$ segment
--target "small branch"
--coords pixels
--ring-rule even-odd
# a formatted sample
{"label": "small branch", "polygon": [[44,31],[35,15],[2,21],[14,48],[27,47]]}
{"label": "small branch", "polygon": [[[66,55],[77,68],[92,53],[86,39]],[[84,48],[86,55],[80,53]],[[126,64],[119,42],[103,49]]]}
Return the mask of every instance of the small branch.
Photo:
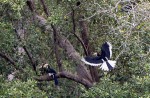
{"label": "small branch", "polygon": [[[87,88],[89,88],[93,86],[92,83],[91,83],[88,81],[73,74],[66,72],[60,72],[56,74],[56,77],[59,78],[66,78],[74,81],[83,85]],[[44,76],[36,77],[35,80],[40,81],[52,81],[53,79],[54,78],[47,76],[49,75],[42,75]]]}
{"label": "small branch", "polygon": [[32,65],[34,65],[34,62],[31,55],[25,46],[23,46],[23,48],[25,51],[28,57],[31,62]]}
{"label": "small branch", "polygon": [[33,59],[31,55],[27,49],[26,46],[23,46],[23,48],[25,51],[30,61],[33,68],[33,69],[36,73],[37,75],[36,67],[36,63]]}
{"label": "small branch", "polygon": [[1,53],[0,51],[0,57],[4,58],[5,60],[9,62],[13,65],[16,66],[17,65],[15,61],[7,55],[5,53]]}
{"label": "small branch", "polygon": [[72,12],[71,16],[73,25],[73,33],[74,35],[78,40],[81,44],[84,50],[84,52],[87,56],[88,54],[88,52],[86,47],[84,43],[80,37],[76,34],[76,29],[75,16],[75,11],[72,7],[71,5]]}
{"label": "small branch", "polygon": [[45,0],[40,0],[43,7],[44,11],[48,17],[50,14],[51,13],[49,13],[47,5],[45,4]]}
{"label": "small branch", "polygon": [[11,63],[16,70],[19,70],[23,72],[25,71],[21,68],[17,67],[17,63],[10,57],[6,54],[5,53],[1,53],[0,51],[0,57],[4,58],[5,60]]}
{"label": "small branch", "polygon": [[[36,73],[37,75],[36,67],[36,63],[33,59],[31,55],[26,47],[26,46],[21,47],[23,48],[27,55],[30,61],[33,68],[33,69]],[[24,29],[19,30],[15,29],[16,34],[19,40],[19,41],[23,41],[24,39],[24,37],[23,39],[24,35],[22,36],[21,34],[23,33]]]}
{"label": "small branch", "polygon": [[75,11],[71,6],[72,12],[71,16],[72,15],[71,19],[72,17],[73,29],[73,33],[77,32],[76,31],[76,27],[75,18]]}

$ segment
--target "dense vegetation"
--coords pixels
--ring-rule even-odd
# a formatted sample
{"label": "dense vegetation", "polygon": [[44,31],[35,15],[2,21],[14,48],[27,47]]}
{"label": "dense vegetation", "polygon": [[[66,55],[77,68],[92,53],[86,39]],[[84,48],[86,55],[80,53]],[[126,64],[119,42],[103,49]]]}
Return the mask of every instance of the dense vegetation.
{"label": "dense vegetation", "polygon": [[[0,85],[0,98],[149,98],[150,96],[150,16],[150,2],[146,0],[73,0],[0,0]],[[91,55],[95,52],[100,52],[100,46],[108,40],[113,46],[113,55],[112,59],[117,61],[116,68],[109,72],[105,72],[99,69],[99,67],[91,67],[85,64],[80,60],[82,56]],[[53,78],[47,76],[47,74],[41,74],[39,67],[47,63],[57,71],[57,75],[59,82],[59,86],[56,87],[53,82]],[[15,76],[13,80],[9,80],[7,76],[13,73],[14,77]]]}

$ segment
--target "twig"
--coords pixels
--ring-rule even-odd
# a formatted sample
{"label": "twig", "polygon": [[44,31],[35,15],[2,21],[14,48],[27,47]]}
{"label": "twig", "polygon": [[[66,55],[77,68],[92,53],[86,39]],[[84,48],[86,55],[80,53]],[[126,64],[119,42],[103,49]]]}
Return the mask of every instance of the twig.
{"label": "twig", "polygon": [[[36,67],[36,63],[33,59],[31,55],[25,45],[24,44],[23,48],[27,55],[30,61],[33,68],[33,69],[36,73],[37,75]],[[23,40],[21,36],[18,34],[20,33],[16,28],[15,30],[16,34],[20,42],[21,41]],[[23,28],[22,31],[24,31]]]}
{"label": "twig", "polygon": [[0,57],[4,58],[4,59],[12,64],[12,65],[16,66],[16,62],[14,60],[4,53],[1,53],[0,51]]}
{"label": "twig", "polygon": [[72,17],[73,29],[73,33],[74,35],[78,40],[81,44],[84,50],[84,52],[87,56],[88,54],[88,52],[86,47],[84,43],[80,37],[76,34],[76,29],[75,16],[75,11],[70,4],[72,10],[71,19]]}
{"label": "twig", "polygon": [[36,63],[33,59],[31,55],[26,47],[27,46],[23,46],[23,48],[25,51],[30,61],[33,68],[33,69],[36,73],[37,75],[36,67]]}
{"label": "twig", "polygon": [[45,0],[40,0],[42,4],[44,11],[48,18],[49,14],[50,15],[47,5],[45,4]]}

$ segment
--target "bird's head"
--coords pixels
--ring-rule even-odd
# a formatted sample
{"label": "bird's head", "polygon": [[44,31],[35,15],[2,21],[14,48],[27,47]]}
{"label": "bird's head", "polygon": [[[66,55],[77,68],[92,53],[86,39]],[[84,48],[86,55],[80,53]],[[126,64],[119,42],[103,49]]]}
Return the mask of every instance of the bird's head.
{"label": "bird's head", "polygon": [[105,48],[103,49],[107,48],[111,48],[111,44],[108,42],[106,42],[102,44],[102,48]]}
{"label": "bird's head", "polygon": [[49,64],[47,64],[47,63],[42,66],[44,68],[48,68]]}
{"label": "bird's head", "polygon": [[39,68],[39,69],[48,68],[49,66],[50,65],[46,63],[46,64],[41,65]]}

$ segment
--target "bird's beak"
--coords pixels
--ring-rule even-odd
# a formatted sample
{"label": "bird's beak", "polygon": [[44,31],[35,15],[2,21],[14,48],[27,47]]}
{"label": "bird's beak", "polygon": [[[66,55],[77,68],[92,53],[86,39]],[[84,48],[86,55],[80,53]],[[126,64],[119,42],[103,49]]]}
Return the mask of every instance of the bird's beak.
{"label": "bird's beak", "polygon": [[42,66],[45,68],[47,68],[49,64],[48,65],[47,63]]}

